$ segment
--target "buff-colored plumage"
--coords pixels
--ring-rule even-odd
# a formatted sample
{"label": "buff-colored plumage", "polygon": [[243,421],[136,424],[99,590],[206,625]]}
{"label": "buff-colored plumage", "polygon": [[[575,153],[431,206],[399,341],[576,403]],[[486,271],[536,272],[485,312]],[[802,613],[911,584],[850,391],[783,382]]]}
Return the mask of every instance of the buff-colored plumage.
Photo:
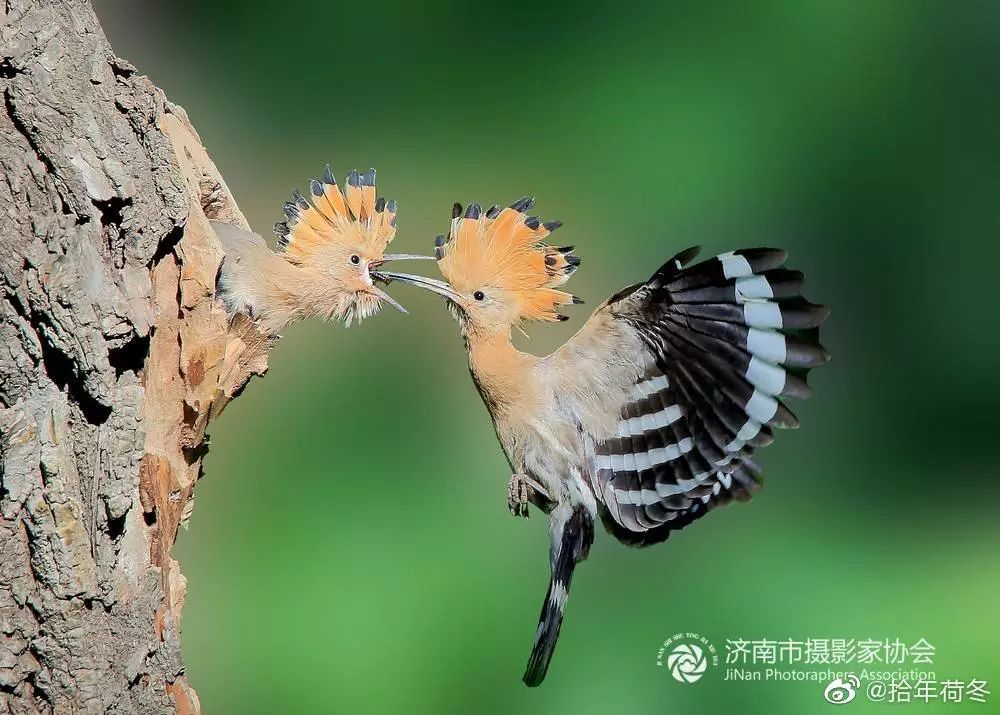
{"label": "buff-colored plumage", "polygon": [[220,274],[219,292],[231,313],[244,312],[254,317],[265,334],[274,334],[290,323],[307,318],[342,319],[347,325],[376,313],[384,300],[399,306],[373,283],[369,270],[387,260],[420,257],[403,255],[385,256],[385,250],[395,236],[396,204],[376,196],[375,169],[362,173],[351,171],[342,192],[327,166],[322,181],[311,180],[308,200],[298,192],[293,192],[293,201],[284,205],[286,221],[275,225],[279,251],[272,252],[261,237],[224,224],[215,224],[217,234],[226,254]]}
{"label": "buff-colored plumage", "polygon": [[303,264],[330,247],[347,248],[361,255],[380,258],[395,235],[396,217],[395,202],[376,199],[375,170],[363,174],[353,171],[348,176],[345,193],[341,192],[328,169],[323,183],[313,179],[310,189],[311,203],[297,192],[293,193],[293,202],[285,205],[286,222],[276,227],[284,254],[292,263]]}
{"label": "buff-colored plumage", "polygon": [[360,254],[380,259],[396,234],[396,202],[375,198],[375,169],[363,174],[353,171],[347,177],[346,197],[341,191],[328,168],[323,183],[314,179],[310,184],[310,202],[297,192],[292,193],[294,202],[285,204],[286,222],[274,227],[280,238],[279,244],[288,260],[294,263],[304,263],[326,250],[345,247]]}
{"label": "buff-colored plumage", "polygon": [[[495,208],[482,212],[476,204],[471,204],[463,216],[457,205],[448,236],[440,247],[439,268],[450,284],[460,291],[467,292],[483,286],[490,286],[505,291],[514,304],[519,320],[557,321],[563,318],[557,313],[560,306],[574,303],[573,295],[556,288],[566,282],[578,262],[570,253],[571,248],[558,248],[547,245],[545,240],[558,223],[544,224],[515,207]],[[523,200],[525,209],[531,204],[528,200]]]}

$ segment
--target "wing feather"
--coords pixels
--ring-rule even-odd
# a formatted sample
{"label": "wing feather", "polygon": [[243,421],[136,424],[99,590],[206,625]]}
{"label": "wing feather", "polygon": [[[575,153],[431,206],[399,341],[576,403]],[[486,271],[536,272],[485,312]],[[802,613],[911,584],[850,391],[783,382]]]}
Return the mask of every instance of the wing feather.
{"label": "wing feather", "polygon": [[[760,470],[751,458],[755,449],[771,443],[774,427],[797,427],[798,419],[782,402],[786,397],[809,397],[805,376],[809,368],[825,363],[829,356],[818,343],[818,327],[829,311],[800,297],[803,274],[782,267],[786,253],[777,249],[757,248],[726,253],[687,267],[698,251],[689,248],[666,263],[648,281],[625,289],[601,305],[581,331],[551,358],[553,369],[572,370],[571,360],[602,365],[632,384],[616,408],[619,418],[612,431],[601,425],[580,425],[593,441],[592,483],[606,526],[623,542],[640,545],[659,542],[721,504],[746,499],[760,486]],[[622,329],[632,331],[644,353],[631,363],[610,358],[619,346]]]}

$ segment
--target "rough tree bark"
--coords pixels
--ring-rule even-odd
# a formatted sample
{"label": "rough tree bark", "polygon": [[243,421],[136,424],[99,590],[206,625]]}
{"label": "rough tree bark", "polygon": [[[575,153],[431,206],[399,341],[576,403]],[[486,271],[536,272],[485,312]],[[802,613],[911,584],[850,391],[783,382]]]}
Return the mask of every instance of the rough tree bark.
{"label": "rough tree bark", "polygon": [[200,705],[184,674],[178,630],[186,583],[170,553],[180,524],[188,517],[206,446],[205,427],[253,375],[264,372],[270,342],[243,319],[230,324],[212,294],[221,253],[208,221],[209,217],[247,225],[183,111],[112,51],[90,4],[84,0],[5,0],[0,6],[0,281],[4,297],[0,303],[0,713],[197,713]]}

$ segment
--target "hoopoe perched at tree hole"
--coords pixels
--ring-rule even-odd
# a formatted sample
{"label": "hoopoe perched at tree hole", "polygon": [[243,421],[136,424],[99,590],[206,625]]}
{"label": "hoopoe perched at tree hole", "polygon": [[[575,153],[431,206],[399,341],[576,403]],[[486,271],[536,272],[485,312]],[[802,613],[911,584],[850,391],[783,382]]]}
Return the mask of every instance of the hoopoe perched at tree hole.
{"label": "hoopoe perched at tree hole", "polygon": [[549,513],[551,577],[523,682],[532,687],[541,684],[554,651],[575,565],[587,558],[598,517],[618,540],[637,547],[658,543],[723,503],[747,499],[760,484],[760,470],[751,458],[755,449],[773,441],[773,428],[799,425],[781,399],[809,396],[806,373],[830,358],[816,340],[828,310],[800,297],[803,274],[782,268],[786,252],[768,248],[743,249],[689,266],[700,249],[691,247],[670,259],[646,281],[625,288],[600,305],[578,333],[549,356],[540,358],[515,349],[510,332],[524,320],[563,321],[558,307],[581,301],[559,289],[580,264],[571,247],[555,248],[544,243],[559,222],[545,223],[525,213],[534,203],[525,197],[506,209],[455,205],[449,233],[436,239],[438,265],[447,282],[406,274],[383,272],[383,278],[411,283],[442,295],[458,318],[466,344],[473,379],[492,417],[498,437],[514,472],[508,487],[508,506],[515,515],[527,515],[528,500]]}
{"label": "hoopoe perched at tree hole", "polygon": [[293,201],[283,205],[286,221],[274,225],[278,239],[278,253],[272,252],[260,236],[217,221],[211,222],[225,253],[218,280],[218,293],[231,314],[243,312],[258,320],[261,330],[272,335],[291,323],[311,317],[344,320],[348,326],[377,312],[383,301],[405,313],[405,309],[373,283],[370,270],[389,261],[432,257],[407,254],[385,255],[384,251],[396,234],[396,201],[376,197],[375,169],[362,174],[355,170],[348,174],[345,190],[341,192],[328,164],[322,181],[314,179],[310,182],[310,201],[297,191],[292,192]]}

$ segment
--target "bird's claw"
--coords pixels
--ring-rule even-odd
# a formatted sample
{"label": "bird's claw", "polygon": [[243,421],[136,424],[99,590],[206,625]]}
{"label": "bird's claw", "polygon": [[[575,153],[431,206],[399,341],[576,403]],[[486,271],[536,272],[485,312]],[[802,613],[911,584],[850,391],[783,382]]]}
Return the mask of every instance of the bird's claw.
{"label": "bird's claw", "polygon": [[529,502],[532,496],[536,494],[548,499],[548,493],[539,483],[526,474],[516,473],[511,476],[508,486],[508,508],[515,517],[529,518]]}
{"label": "bird's claw", "polygon": [[508,508],[513,516],[529,518],[528,501],[528,489],[529,487],[524,475],[520,474],[515,474],[511,476],[508,486]]}

